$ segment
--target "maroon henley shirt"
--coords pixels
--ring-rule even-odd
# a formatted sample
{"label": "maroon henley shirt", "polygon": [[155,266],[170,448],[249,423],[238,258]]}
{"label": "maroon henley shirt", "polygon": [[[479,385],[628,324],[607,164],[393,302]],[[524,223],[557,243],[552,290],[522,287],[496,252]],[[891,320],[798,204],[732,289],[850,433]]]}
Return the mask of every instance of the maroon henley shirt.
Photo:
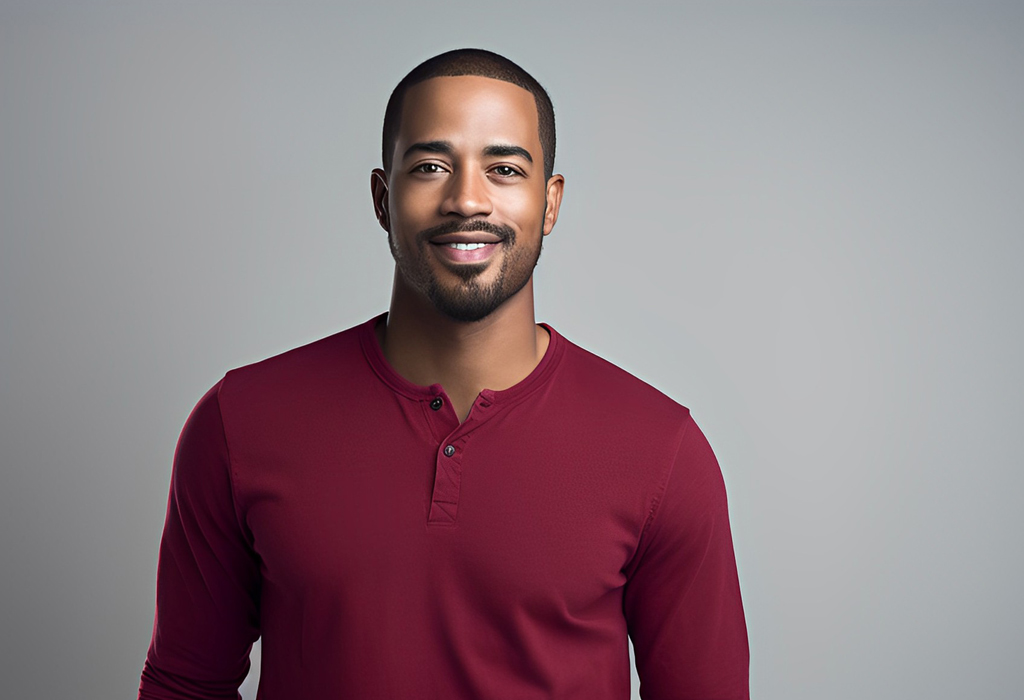
{"label": "maroon henley shirt", "polygon": [[373,330],[382,317],[247,367],[231,371],[200,400],[183,429],[175,455],[169,503],[158,563],[156,621],[138,697],[165,700],[236,698],[254,640],[263,637],[259,700],[347,699],[454,700],[554,699],[629,700],[630,686],[627,633],[633,641],[642,697],[649,700],[748,699],[748,649],[722,477],[712,450],[685,408],[622,370],[573,344],[551,329],[548,351],[531,375],[506,391],[482,391],[461,424],[441,386],[418,387],[397,374],[385,360]]}

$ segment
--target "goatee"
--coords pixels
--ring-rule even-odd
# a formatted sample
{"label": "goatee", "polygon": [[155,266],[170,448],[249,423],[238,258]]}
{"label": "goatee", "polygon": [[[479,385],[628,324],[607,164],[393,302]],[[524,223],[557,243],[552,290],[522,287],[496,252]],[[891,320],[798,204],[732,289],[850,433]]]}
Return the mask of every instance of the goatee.
{"label": "goatee", "polygon": [[[390,234],[389,242],[400,272],[410,284],[424,293],[438,311],[454,321],[469,323],[484,319],[522,289],[529,281],[541,254],[543,236],[539,237],[536,249],[526,248],[517,244],[516,232],[510,227],[481,220],[448,221],[420,232],[415,237],[418,254],[418,260],[410,260],[399,254]],[[445,234],[473,232],[485,232],[498,237],[504,250],[496,279],[486,285],[481,284],[479,278],[489,268],[489,263],[452,265],[445,268],[461,280],[455,284],[443,284],[431,266],[432,253],[429,249],[431,239]]]}

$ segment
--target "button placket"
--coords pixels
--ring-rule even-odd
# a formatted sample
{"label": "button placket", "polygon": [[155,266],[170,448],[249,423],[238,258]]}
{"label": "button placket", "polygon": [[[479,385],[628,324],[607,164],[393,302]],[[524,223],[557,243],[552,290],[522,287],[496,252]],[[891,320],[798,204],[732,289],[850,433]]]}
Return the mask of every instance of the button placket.
{"label": "button placket", "polygon": [[459,428],[458,420],[447,397],[439,385],[433,385],[431,389],[431,395],[419,398],[419,403],[422,408],[423,418],[431,433],[433,445],[436,445],[442,441],[450,438],[451,433]]}
{"label": "button placket", "polygon": [[[455,525],[460,496],[462,475],[462,461],[467,446],[474,433],[491,417],[494,404],[493,392],[484,390],[475,402],[472,410],[464,422],[452,426],[449,433],[439,438],[436,444],[434,482],[428,518],[428,525]],[[442,413],[436,413],[441,407],[434,409],[434,402],[442,397],[438,396],[428,404],[435,410],[425,412],[439,418],[458,420],[449,404]]]}
{"label": "button placket", "polygon": [[454,525],[458,507],[462,473],[461,466],[463,447],[468,437],[464,434],[457,437],[451,435],[439,445],[436,455],[435,468],[435,478],[428,520],[429,525]]}

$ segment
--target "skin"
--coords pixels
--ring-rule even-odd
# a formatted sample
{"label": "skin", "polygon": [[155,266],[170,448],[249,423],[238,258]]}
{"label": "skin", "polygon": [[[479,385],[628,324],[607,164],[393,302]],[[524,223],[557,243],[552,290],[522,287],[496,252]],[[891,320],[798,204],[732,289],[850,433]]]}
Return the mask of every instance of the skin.
{"label": "skin", "polygon": [[[442,384],[460,420],[466,419],[481,389],[504,390],[523,380],[541,361],[550,339],[546,331],[535,323],[532,271],[544,237],[550,234],[557,220],[564,184],[561,174],[545,180],[535,101],[531,92],[507,82],[476,76],[436,77],[413,86],[406,94],[391,173],[375,168],[370,179],[376,217],[387,234],[396,263],[388,323],[376,329],[384,355],[398,374],[419,385]],[[448,234],[448,238],[495,240],[501,231],[514,233],[514,245],[507,239],[495,245],[486,261],[470,263],[449,260],[440,246],[426,241],[424,233],[446,225],[473,229],[480,221],[491,230]],[[431,290],[446,299],[468,303],[483,294],[505,300],[481,319],[469,321],[451,317],[431,296]]]}

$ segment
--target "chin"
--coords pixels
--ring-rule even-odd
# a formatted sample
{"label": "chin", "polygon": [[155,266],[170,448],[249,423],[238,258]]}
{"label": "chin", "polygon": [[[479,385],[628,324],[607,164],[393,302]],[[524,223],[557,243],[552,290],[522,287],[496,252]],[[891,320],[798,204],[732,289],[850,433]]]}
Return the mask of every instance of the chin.
{"label": "chin", "polygon": [[433,306],[443,315],[455,321],[467,323],[480,321],[486,318],[503,304],[506,300],[495,294],[482,293],[474,295],[445,293],[437,291],[429,295]]}

